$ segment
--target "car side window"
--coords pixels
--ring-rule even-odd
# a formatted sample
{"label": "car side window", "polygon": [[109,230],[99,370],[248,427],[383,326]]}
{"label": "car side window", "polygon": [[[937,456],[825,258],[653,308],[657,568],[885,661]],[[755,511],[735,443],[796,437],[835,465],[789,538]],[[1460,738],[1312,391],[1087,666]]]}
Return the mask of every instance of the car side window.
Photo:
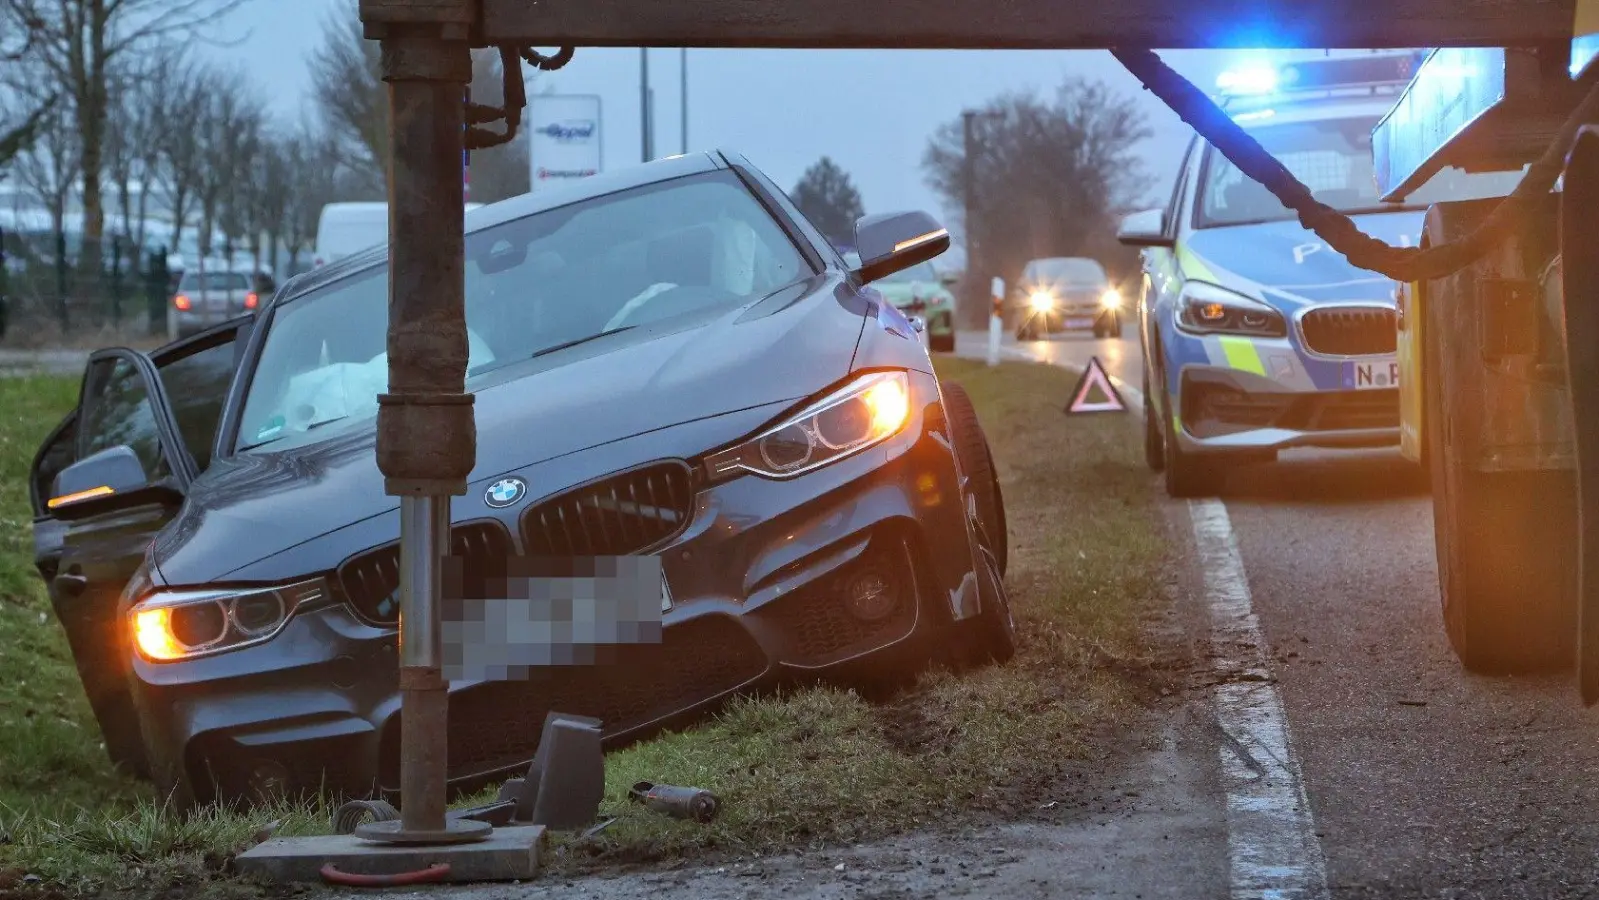
{"label": "car side window", "polygon": [[203,472],[209,467],[214,439],[228,391],[235,371],[236,343],[228,340],[176,358],[155,360],[163,387],[171,405],[179,434],[196,465],[196,472]]}
{"label": "car side window", "polygon": [[80,412],[79,459],[119,445],[127,445],[132,449],[143,466],[146,477],[153,482],[173,474],[163,449],[147,383],[140,369],[128,357],[114,356],[96,360],[92,363],[85,380]]}
{"label": "car side window", "polygon": [[72,414],[63,421],[41,449],[32,474],[31,493],[32,506],[36,516],[49,515],[44,503],[52,496],[56,477],[63,470],[77,460],[77,442],[76,415]]}

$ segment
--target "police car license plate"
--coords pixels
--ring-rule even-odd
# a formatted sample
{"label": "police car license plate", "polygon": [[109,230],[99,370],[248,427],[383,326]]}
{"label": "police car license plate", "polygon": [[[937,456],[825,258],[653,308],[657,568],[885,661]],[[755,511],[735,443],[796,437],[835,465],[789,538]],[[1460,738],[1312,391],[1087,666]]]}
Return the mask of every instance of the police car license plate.
{"label": "police car license plate", "polygon": [[1091,328],[1093,324],[1093,318],[1079,317],[1077,318],[1068,318],[1064,320],[1064,326],[1069,329],[1080,329]]}
{"label": "police car license plate", "polygon": [[1343,365],[1343,387],[1347,390],[1390,389],[1398,387],[1399,375],[1399,366],[1396,359],[1366,362],[1346,361]]}

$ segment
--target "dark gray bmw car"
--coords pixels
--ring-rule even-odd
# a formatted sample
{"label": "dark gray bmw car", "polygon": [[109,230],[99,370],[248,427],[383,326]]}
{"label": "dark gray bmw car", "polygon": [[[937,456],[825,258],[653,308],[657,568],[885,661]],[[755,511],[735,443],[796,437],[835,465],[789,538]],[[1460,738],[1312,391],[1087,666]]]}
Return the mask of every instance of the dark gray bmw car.
{"label": "dark gray bmw car", "polygon": [[[466,241],[467,389],[475,395],[479,450],[468,493],[452,501],[453,557],[463,571],[504,571],[507,559],[658,558],[663,582],[659,639],[617,647],[606,664],[537,666],[518,678],[452,681],[447,759],[453,788],[472,789],[526,767],[548,710],[598,717],[613,744],[683,720],[734,694],[800,676],[875,677],[907,671],[940,657],[974,665],[1011,656],[1015,634],[1002,581],[1006,555],[1004,509],[986,440],[964,392],[938,380],[911,324],[867,284],[942,253],[949,235],[924,213],[865,217],[856,230],[864,265],[851,269],[775,185],[739,155],[717,151],[664,160],[468,212]],[[377,396],[386,389],[387,265],[382,250],[295,277],[256,313],[151,353],[106,349],[90,358],[78,407],[42,445],[33,470],[36,556],[114,762],[146,775],[180,804],[319,790],[350,797],[398,788],[398,504],[384,492],[374,453]]]}

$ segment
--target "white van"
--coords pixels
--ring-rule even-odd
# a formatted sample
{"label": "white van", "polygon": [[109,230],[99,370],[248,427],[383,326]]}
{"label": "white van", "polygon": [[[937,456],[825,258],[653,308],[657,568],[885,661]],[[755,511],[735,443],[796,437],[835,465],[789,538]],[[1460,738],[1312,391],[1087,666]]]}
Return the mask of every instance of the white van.
{"label": "white van", "polygon": [[[389,242],[387,203],[371,202],[341,202],[324,205],[320,216],[313,259],[313,267],[320,267],[342,258]],[[469,210],[481,207],[481,203],[466,203],[465,208]]]}

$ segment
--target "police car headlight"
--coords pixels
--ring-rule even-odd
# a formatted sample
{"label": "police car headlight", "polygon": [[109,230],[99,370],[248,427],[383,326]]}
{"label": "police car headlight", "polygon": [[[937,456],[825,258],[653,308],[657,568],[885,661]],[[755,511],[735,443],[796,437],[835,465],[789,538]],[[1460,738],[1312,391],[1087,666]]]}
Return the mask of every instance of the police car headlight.
{"label": "police car headlight", "polygon": [[1286,321],[1280,313],[1263,303],[1225,289],[1199,282],[1190,282],[1184,289],[1178,305],[1177,323],[1183,330],[1199,334],[1226,334],[1259,337],[1282,337],[1287,335]]}

